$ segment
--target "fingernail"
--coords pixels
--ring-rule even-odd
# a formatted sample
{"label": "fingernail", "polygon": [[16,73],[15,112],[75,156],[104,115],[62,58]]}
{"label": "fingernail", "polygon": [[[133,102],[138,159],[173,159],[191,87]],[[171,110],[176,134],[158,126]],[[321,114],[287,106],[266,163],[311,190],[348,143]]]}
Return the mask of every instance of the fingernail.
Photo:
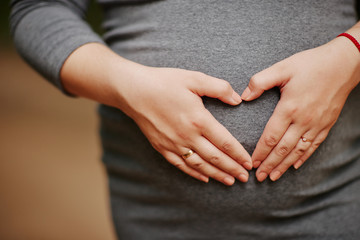
{"label": "fingernail", "polygon": [[246,162],[242,165],[248,170],[251,170],[252,168],[252,164],[248,162]]}
{"label": "fingernail", "polygon": [[254,169],[255,168],[258,168],[260,166],[261,162],[262,161],[255,161],[253,164]]}
{"label": "fingernail", "polygon": [[247,182],[248,180],[248,175],[247,175],[243,173],[241,173],[238,177],[238,179],[242,182]]}
{"label": "fingernail", "polygon": [[209,178],[204,176],[200,176],[200,178],[203,182],[208,183],[209,182]]}
{"label": "fingernail", "polygon": [[239,94],[234,91],[233,92],[232,97],[236,103],[237,104],[241,103],[242,101],[242,99]]}
{"label": "fingernail", "polygon": [[226,185],[230,186],[234,184],[235,180],[234,178],[230,177],[225,177],[223,181]]}
{"label": "fingernail", "polygon": [[247,87],[242,94],[241,97],[243,100],[248,100],[246,99],[250,96],[251,90],[248,88],[250,87]]}
{"label": "fingernail", "polygon": [[299,169],[303,163],[301,160],[299,160],[294,164],[294,168],[296,169]]}
{"label": "fingernail", "polygon": [[268,174],[264,172],[260,172],[257,176],[258,181],[262,182],[267,178]]}
{"label": "fingernail", "polygon": [[277,170],[270,173],[270,179],[273,181],[275,181],[279,179],[281,175],[281,172]]}

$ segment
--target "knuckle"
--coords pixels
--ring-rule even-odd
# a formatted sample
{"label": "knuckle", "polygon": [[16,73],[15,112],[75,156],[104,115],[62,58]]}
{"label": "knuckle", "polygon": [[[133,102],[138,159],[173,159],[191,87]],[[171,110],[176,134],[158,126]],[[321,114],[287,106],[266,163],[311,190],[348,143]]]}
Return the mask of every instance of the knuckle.
{"label": "knuckle", "polygon": [[272,67],[276,69],[277,71],[282,72],[286,70],[287,69],[287,65],[285,63],[287,62],[283,61],[282,61],[275,63]]}
{"label": "knuckle", "polygon": [[205,73],[197,71],[193,71],[193,73],[195,77],[200,83],[204,81],[205,81],[205,80],[207,76]]}
{"label": "knuckle", "polygon": [[195,169],[200,170],[202,170],[205,166],[204,162],[201,161],[191,157],[190,157],[186,159],[185,160],[186,164],[187,164]]}
{"label": "knuckle", "polygon": [[284,105],[284,108],[286,117],[293,117],[293,115],[297,113],[299,109],[299,107],[295,104],[290,102],[290,103]]}
{"label": "knuckle", "polygon": [[302,163],[300,164],[302,165],[307,159],[307,157],[305,156],[303,156],[297,160]]}
{"label": "knuckle", "polygon": [[218,181],[222,182],[224,178],[225,176],[226,178],[226,174],[225,174],[220,171],[217,171],[211,174],[213,178],[217,180]]}
{"label": "knuckle", "polygon": [[233,147],[232,149],[232,144],[230,142],[226,141],[222,143],[221,147],[223,151],[228,152],[232,151]]}
{"label": "knuckle", "polygon": [[237,168],[233,168],[228,171],[229,174],[236,177],[237,176],[239,176],[241,174],[247,174],[247,173],[246,171],[242,171],[240,168],[236,167]]}
{"label": "knuckle", "polygon": [[334,105],[331,111],[331,116],[338,116],[340,113],[342,109],[342,107],[337,105]]}
{"label": "knuckle", "polygon": [[278,155],[282,157],[286,156],[287,155],[289,151],[289,147],[285,145],[283,145],[281,146],[277,148],[276,149],[277,156]]}
{"label": "knuckle", "polygon": [[280,172],[279,178],[283,175],[287,168],[285,170],[284,168],[286,167],[282,166],[277,166],[277,167],[273,169],[270,173],[270,177],[271,175],[271,173],[276,171]]}
{"label": "knuckle", "polygon": [[193,165],[194,168],[200,170],[204,169],[205,166],[204,163],[200,162],[195,162]]}
{"label": "knuckle", "polygon": [[273,162],[265,164],[262,168],[262,171],[269,173],[276,167],[276,164]]}
{"label": "knuckle", "polygon": [[152,141],[154,142],[151,142],[152,147],[159,152],[163,151],[161,150],[164,149],[164,145],[160,142],[156,141]]}
{"label": "knuckle", "polygon": [[207,77],[208,76],[204,73],[199,71],[195,71],[195,72],[199,78],[203,78],[202,79]]}
{"label": "knuckle", "polygon": [[277,143],[278,142],[277,138],[273,135],[266,135],[264,139],[264,144],[265,142],[266,146],[270,147],[274,147]]}
{"label": "knuckle", "polygon": [[299,148],[295,150],[295,154],[299,156],[303,156],[305,154],[306,150],[302,148]]}
{"label": "knuckle", "polygon": [[182,163],[178,162],[180,163],[175,163],[174,166],[181,170],[184,170],[186,166],[184,163]]}
{"label": "knuckle", "polygon": [[312,145],[312,146],[313,149],[317,149],[320,145],[322,142],[323,141],[314,141]]}
{"label": "knuckle", "polygon": [[221,158],[219,156],[215,155],[214,155],[210,157],[209,160],[210,163],[216,166],[220,164],[221,162]]}
{"label": "knuckle", "polygon": [[249,83],[252,87],[256,87],[259,86],[261,79],[260,75],[258,74],[253,75],[250,79],[250,83]]}
{"label": "knuckle", "polygon": [[204,128],[204,119],[202,115],[198,113],[197,114],[193,114],[192,119],[191,117],[190,122],[191,126],[197,128],[195,129],[200,129],[200,130]]}
{"label": "knuckle", "polygon": [[224,92],[228,92],[232,91],[232,87],[231,87],[230,83],[224,80],[223,80],[221,84],[222,84],[222,89]]}
{"label": "knuckle", "polygon": [[313,114],[306,114],[308,115],[303,115],[302,121],[301,124],[303,126],[305,126],[314,122],[315,120],[315,118]]}
{"label": "knuckle", "polygon": [[187,133],[182,129],[178,129],[177,131],[176,129],[176,136],[182,140],[188,142],[190,139],[190,135]]}

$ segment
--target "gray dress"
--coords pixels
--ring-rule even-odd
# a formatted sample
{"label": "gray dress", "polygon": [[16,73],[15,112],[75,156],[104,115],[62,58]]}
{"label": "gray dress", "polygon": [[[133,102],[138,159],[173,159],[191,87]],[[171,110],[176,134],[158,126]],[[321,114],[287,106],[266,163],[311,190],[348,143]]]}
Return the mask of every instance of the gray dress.
{"label": "gray dress", "polygon": [[[262,183],[256,181],[254,171],[250,171],[249,183],[236,182],[231,188],[215,181],[205,184],[191,178],[170,164],[154,150],[134,122],[119,110],[103,105],[99,107],[104,163],[108,171],[113,219],[119,239],[292,239],[360,239],[360,85],[350,95],[338,120],[326,140],[307,162],[299,170],[289,169],[279,181],[273,182],[267,180]],[[194,0],[190,1],[172,0],[153,1],[147,0],[97,0],[104,8],[104,42],[121,56],[142,64],[159,67],[173,67],[200,71],[229,81],[237,92],[242,92],[252,75],[293,54],[326,43],[356,23],[355,0],[223,0]],[[86,9],[87,1],[12,1],[13,8],[11,21],[14,39],[19,51],[29,63],[60,89],[59,71],[65,59],[74,50],[86,42],[103,42],[100,38],[92,32],[82,18]],[[230,107],[217,100],[204,98],[205,105],[251,154],[279,98],[279,92],[275,89],[267,92],[256,101],[244,103],[237,107]]]}

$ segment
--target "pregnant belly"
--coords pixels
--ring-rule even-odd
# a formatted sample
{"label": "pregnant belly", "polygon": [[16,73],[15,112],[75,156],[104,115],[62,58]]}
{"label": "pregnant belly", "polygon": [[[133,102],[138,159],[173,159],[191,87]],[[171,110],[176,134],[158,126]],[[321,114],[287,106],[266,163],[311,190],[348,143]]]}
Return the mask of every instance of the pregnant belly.
{"label": "pregnant belly", "polygon": [[[327,185],[327,178],[336,166],[326,166],[322,169],[320,165],[324,159],[329,162],[332,152],[330,151],[327,157],[318,158],[310,164],[306,164],[299,170],[289,169],[279,181],[273,182],[267,180],[262,183],[257,182],[254,171],[250,171],[249,183],[236,182],[234,186],[227,187],[213,180],[206,184],[197,181],[183,173],[169,163],[158,153],[154,150],[134,122],[118,110],[110,107],[103,106],[100,108],[102,133],[102,142],[104,150],[103,159],[110,175],[117,183],[111,186],[112,194],[121,197],[125,202],[128,198],[132,205],[141,206],[147,205],[154,206],[168,202],[176,209],[181,205],[191,212],[201,211],[207,213],[216,215],[227,214],[229,218],[239,219],[250,217],[291,217],[313,211],[321,206],[321,201],[313,201],[315,196],[325,194],[348,180],[334,181],[334,186]],[[275,89],[265,93],[262,97],[255,101],[241,104],[235,107],[228,106],[215,99],[205,98],[204,102],[205,106],[213,115],[222,124],[235,136],[251,155],[261,134],[279,99],[279,94]],[[298,207],[302,204],[307,207]],[[236,81],[231,83],[236,86]]]}
{"label": "pregnant belly", "polygon": [[[171,201],[180,204],[185,204],[186,208],[194,209],[218,215],[227,212],[230,217],[239,218],[240,213],[244,218],[248,216],[280,216],[284,214],[289,215],[288,211],[282,213],[282,209],[288,209],[296,205],[303,199],[298,190],[304,187],[307,178],[300,173],[296,174],[293,168],[277,182],[266,181],[262,183],[257,182],[254,171],[250,172],[249,183],[237,182],[233,187],[227,187],[213,180],[209,184],[204,184],[186,175],[170,164],[159,154],[153,149],[145,137],[133,122],[118,110],[102,106],[100,112],[102,116],[102,140],[104,151],[103,159],[111,175],[117,179],[115,194],[125,199],[131,199],[132,204],[140,206],[150,201],[153,204]],[[278,99],[278,91],[269,91],[260,99],[251,103],[243,103],[237,107],[226,106],[216,99],[204,99],[205,106],[209,109],[214,116],[220,122],[230,131],[251,154]]]}
{"label": "pregnant belly", "polygon": [[[311,164],[306,164],[298,170],[289,169],[279,181],[273,182],[267,180],[262,183],[256,181],[254,171],[251,171],[248,183],[236,182],[234,186],[228,187],[214,181],[204,184],[189,177],[171,165],[154,150],[134,123],[119,111],[103,106],[100,111],[102,118],[102,141],[104,149],[104,161],[112,177],[116,179],[116,184],[112,185],[112,193],[130,201],[138,206],[152,206],[167,203],[175,208],[182,204],[195,213],[201,212],[213,213],[217,216],[226,215],[235,219],[260,216],[267,217],[280,217],[295,216],[301,213],[312,211],[320,206],[321,198],[316,198],[347,181],[345,176],[338,174],[339,178],[333,185],[327,183],[336,165],[328,166],[322,165],[325,161],[329,162],[337,154],[334,148],[327,148],[326,155],[322,151]],[[211,27],[209,18],[203,26],[193,27],[191,18],[181,17],[190,25],[166,24],[174,21],[169,13],[169,18],[152,22],[150,17],[143,26],[148,26],[149,31],[139,34],[134,33],[134,38],[116,42],[108,39],[109,45],[123,57],[148,66],[180,68],[199,71],[229,81],[235,90],[240,93],[245,89],[252,75],[297,52],[314,47],[329,40],[335,33],[344,31],[349,26],[341,26],[337,29],[330,29],[324,32],[323,24],[307,30],[307,34],[299,38],[293,36],[292,32],[299,32],[298,27],[307,28],[306,24],[300,26],[294,25],[292,30],[278,23],[278,31],[270,31],[260,23],[255,35],[247,34],[243,29],[252,29],[254,21],[244,22],[219,28]],[[229,106],[215,99],[204,98],[205,106],[221,124],[225,126],[230,132],[244,147],[251,155],[259,138],[279,99],[279,92],[275,89],[266,92],[256,101],[242,103],[235,107]],[[187,8],[184,14],[190,13]],[[319,32],[325,33],[319,37]],[[164,16],[155,14],[151,16]]]}
{"label": "pregnant belly", "polygon": [[[259,185],[252,170],[250,180],[247,184],[236,183],[235,187],[227,188],[213,181],[207,186],[203,186],[166,162],[150,145],[135,126],[126,117],[118,118],[118,122],[112,122],[108,116],[107,110],[102,112],[103,118],[103,128],[108,134],[120,138],[119,143],[114,143],[115,137],[106,139],[105,133],[103,139],[105,152],[112,152],[118,155],[118,161],[111,163],[123,177],[128,174],[130,179],[138,178],[139,172],[152,183],[158,185],[157,189],[161,189],[160,193],[137,197],[140,202],[144,199],[158,198],[164,192],[188,202],[189,205],[199,208],[207,208],[206,212],[218,209],[233,211],[247,212],[253,215],[254,211],[263,214],[262,208],[269,204],[273,204],[273,208],[266,209],[278,209],[289,204],[295,204],[295,200],[291,201],[289,197],[284,197],[284,185],[277,190],[270,182]],[[119,52],[122,56],[145,65],[159,67],[169,67],[200,71],[213,76],[229,81],[235,90],[240,94],[246,87],[251,76],[257,72],[269,66],[273,57],[248,60],[243,59],[240,54],[229,51],[223,56],[206,56],[208,52],[203,53],[185,50],[181,54],[171,50],[164,51],[140,51],[136,53]],[[205,106],[218,121],[225,126],[230,133],[241,143],[251,155],[279,99],[279,93],[277,89],[273,89],[266,92],[258,99],[251,102],[244,102],[235,107],[223,103],[219,100],[206,97],[202,99]],[[105,157],[105,163],[109,163],[110,157]],[[123,156],[133,160],[123,160]],[[129,169],[129,161],[134,169]],[[224,64],[219,65],[219,61],[223,60]],[[206,202],[206,207],[203,202],[205,196]],[[282,184],[288,184],[285,179]],[[119,190],[125,195],[125,191]],[[137,192],[144,192],[142,189]]]}
{"label": "pregnant belly", "polygon": [[238,106],[234,107],[226,105],[218,100],[206,98],[204,101],[205,106],[220,123],[224,125],[233,136],[244,146],[247,151],[251,154],[255,148],[256,144],[262,133],[266,124],[272,113],[279,99],[279,95],[278,90],[274,89],[267,92],[260,98],[252,102],[243,102]]}
{"label": "pregnant belly", "polygon": [[[264,69],[282,57],[274,54],[269,54],[263,58],[252,58],[248,59],[242,48],[237,49],[234,45],[233,49],[227,50],[217,54],[210,50],[196,49],[192,45],[190,49],[185,47],[180,49],[172,48],[155,48],[154,50],[128,51],[121,51],[122,44],[116,45],[112,46],[115,51],[119,48],[119,54],[131,60],[148,66],[178,68],[202,72],[208,75],[223,79],[227,81],[231,84],[235,91],[241,94],[246,87],[252,75]],[[277,88],[266,92],[258,99],[251,102],[243,102],[238,106],[232,106],[222,103],[220,100],[206,97],[202,98],[205,106],[220,123],[224,125],[235,138],[251,153],[254,149],[259,138],[279,99],[279,92]],[[136,44],[141,45],[141,42]]]}

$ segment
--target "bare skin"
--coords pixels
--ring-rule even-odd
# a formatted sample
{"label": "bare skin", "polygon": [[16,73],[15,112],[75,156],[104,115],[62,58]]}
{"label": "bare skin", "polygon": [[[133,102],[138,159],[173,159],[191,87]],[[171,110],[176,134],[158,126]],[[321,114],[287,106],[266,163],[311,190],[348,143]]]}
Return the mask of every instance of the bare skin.
{"label": "bare skin", "polygon": [[[216,98],[230,105],[239,105],[242,99],[227,82],[201,73],[179,69],[147,67],[122,58],[103,45],[95,43],[87,44],[77,49],[66,61],[61,71],[61,79],[66,90],[75,95],[85,97],[120,109],[135,121],[154,147],[158,151],[172,164],[191,176],[207,183],[210,177],[230,186],[237,179],[244,182],[248,180],[248,172],[253,166],[258,168],[256,174],[258,180],[263,181],[269,176],[274,181],[280,178],[291,165],[298,168],[307,160],[324,140],[335,123],[351,90],[360,83],[360,55],[353,43],[344,37],[340,37],[322,46],[296,54],[251,77],[249,85],[242,95],[243,100],[250,101],[256,99],[265,91],[274,87],[279,87],[281,91],[281,98],[261,137],[251,158],[241,145],[204,107],[200,97],[205,96]],[[360,40],[360,23],[347,31]],[[186,154],[191,148],[196,153],[183,160],[180,155]]]}
{"label": "bare skin", "polygon": [[[254,168],[258,168],[255,176],[261,183],[269,176],[272,181],[277,181],[292,164],[297,169],[308,159],[326,138],[331,128],[335,123],[351,91],[360,83],[360,52],[351,41],[344,37],[338,37],[325,45],[296,54],[254,75],[242,95],[243,100],[248,101],[256,99],[265,91],[278,86],[281,92],[281,98],[272,116],[269,120],[252,156]],[[346,31],[360,41],[360,23]]]}
{"label": "bare skin", "polygon": [[[90,43],[80,47],[72,53],[66,61],[61,71],[61,80],[66,90],[75,95],[85,97],[120,109],[134,120],[156,150],[164,156],[166,160],[187,174],[204,182],[208,182],[210,177],[229,186],[237,179],[243,182],[248,180],[248,172],[252,167],[251,157],[241,145],[204,107],[201,96],[216,98],[230,105],[238,105],[241,101],[240,97],[225,80],[218,79],[199,72],[168,68],[156,68],[144,66],[127,60],[119,56],[103,45],[96,43]],[[183,160],[182,155],[187,153],[190,149],[195,153]]]}

